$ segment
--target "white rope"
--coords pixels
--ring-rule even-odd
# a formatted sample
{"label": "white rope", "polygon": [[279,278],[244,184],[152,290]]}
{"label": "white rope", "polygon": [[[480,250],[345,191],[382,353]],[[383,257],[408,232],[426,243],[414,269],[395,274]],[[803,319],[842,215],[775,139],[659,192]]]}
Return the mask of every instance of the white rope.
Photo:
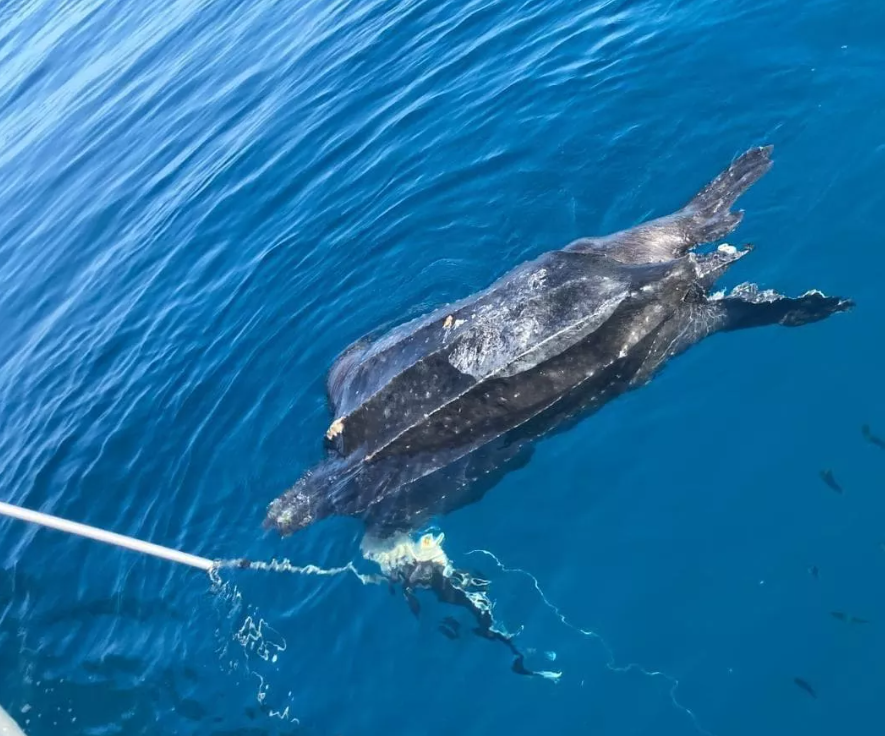
{"label": "white rope", "polygon": [[122,535],[97,528],[6,503],[0,501],[0,514],[109,544],[191,566],[207,571],[213,571],[217,566],[214,561]]}

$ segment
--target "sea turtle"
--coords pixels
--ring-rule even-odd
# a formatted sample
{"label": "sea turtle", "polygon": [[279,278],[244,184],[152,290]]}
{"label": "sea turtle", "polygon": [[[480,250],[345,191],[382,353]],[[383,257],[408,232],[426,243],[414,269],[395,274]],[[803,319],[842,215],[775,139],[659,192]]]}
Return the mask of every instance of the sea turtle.
{"label": "sea turtle", "polygon": [[743,212],[731,212],[731,205],[771,167],[771,145],[747,150],[678,212],[605,237],[583,238],[514,268],[485,290],[398,327],[378,338],[358,341],[339,357],[328,373],[327,391],[334,418],[326,435],[327,457],[269,505],[265,524],[287,534],[335,514],[362,518],[371,534],[381,535],[416,529],[433,516],[446,513],[477,499],[501,474],[527,459],[535,439],[563,429],[625,391],[645,384],[668,359],[715,332],[774,324],[797,327],[851,308],[853,302],[811,290],[794,299],[744,283],[728,293],[710,294],[715,281],[729,266],[751,250],[722,245],[708,254],[692,252],[697,246],[723,238],[741,223]]}

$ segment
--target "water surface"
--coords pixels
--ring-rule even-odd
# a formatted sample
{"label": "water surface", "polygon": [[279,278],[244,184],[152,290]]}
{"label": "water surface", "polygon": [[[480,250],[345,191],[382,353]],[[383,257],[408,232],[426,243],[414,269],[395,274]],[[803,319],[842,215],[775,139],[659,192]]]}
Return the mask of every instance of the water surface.
{"label": "water surface", "polygon": [[[443,523],[449,553],[492,577],[497,617],[529,648],[557,652],[558,685],[512,675],[506,649],[469,636],[453,642],[436,632],[439,605],[417,622],[401,599],[349,576],[307,577],[229,571],[219,593],[200,572],[9,521],[0,522],[0,700],[34,736],[45,734],[260,734],[304,731],[313,734],[649,734],[879,734],[882,726],[884,453],[861,438],[865,421],[885,436],[881,367],[885,108],[885,8],[878,2],[667,1],[335,0],[233,2],[229,0],[4,0],[0,14],[0,482],[3,499],[203,555],[341,565],[358,557],[359,524],[337,519],[283,541],[260,530],[266,504],[319,458],[327,417],[322,376],[352,339],[483,287],[517,263],[582,235],[611,231],[674,210],[743,149],[774,143],[775,167],[741,202],[748,215],[733,239],[757,248],[726,275],[725,286],[749,279],[794,294],[812,287],[857,299],[856,311],[797,331],[772,328],[714,337],[672,363],[653,384],[616,402],[570,432],[540,444],[531,463]],[[507,566],[531,571],[551,603],[589,636],[564,626],[529,579],[468,551],[488,548]],[[846,489],[839,497],[817,477],[828,466]],[[845,610],[872,623],[850,627],[828,613]],[[795,687],[794,676],[813,684],[817,700]]]}

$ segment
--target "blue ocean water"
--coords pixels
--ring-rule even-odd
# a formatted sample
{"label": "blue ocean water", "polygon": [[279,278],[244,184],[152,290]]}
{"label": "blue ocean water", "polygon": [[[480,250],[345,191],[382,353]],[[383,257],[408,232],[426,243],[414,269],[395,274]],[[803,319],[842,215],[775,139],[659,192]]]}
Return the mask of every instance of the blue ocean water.
{"label": "blue ocean water", "polygon": [[[402,600],[349,574],[322,577],[228,570],[216,586],[198,571],[13,521],[0,521],[0,702],[32,736],[43,734],[535,734],[881,734],[885,601],[885,454],[860,435],[864,422],[885,436],[881,366],[885,113],[885,6],[876,1],[576,0],[279,0],[2,0],[0,15],[0,499],[213,558],[281,559],[333,567],[358,559],[359,524],[335,519],[284,540],[260,529],[266,504],[319,458],[328,420],[322,378],[337,353],[358,336],[480,289],[517,263],[579,236],[612,231],[676,209],[743,149],[773,142],[775,168],[740,201],[747,217],[731,241],[757,247],[724,278],[727,286],[747,279],[794,294],[813,288],[856,299],[857,310],[798,330],[770,328],[712,337],[672,363],[652,384],[613,403],[577,428],[540,444],[530,464],[509,476],[480,502],[440,521],[449,554],[491,578],[496,615],[543,666],[564,672],[559,684],[513,675],[505,648],[469,635],[449,641],[434,626],[449,611],[428,601],[417,621]],[[817,475],[830,467],[846,492],[834,494]],[[477,547],[532,575],[504,571]],[[829,615],[834,610],[869,620],[852,626]],[[816,699],[796,687],[795,676],[812,685]]]}

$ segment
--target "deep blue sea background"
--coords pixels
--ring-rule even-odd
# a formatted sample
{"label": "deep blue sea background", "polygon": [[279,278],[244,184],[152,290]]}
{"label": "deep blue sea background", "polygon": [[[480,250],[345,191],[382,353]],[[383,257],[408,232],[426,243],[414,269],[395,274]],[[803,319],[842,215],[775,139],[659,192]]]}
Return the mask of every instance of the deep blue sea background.
{"label": "deep blue sea background", "polygon": [[[450,556],[489,575],[498,618],[534,653],[531,663],[564,672],[560,684],[513,675],[505,648],[469,635],[453,642],[436,632],[436,621],[453,612],[428,600],[418,621],[400,598],[348,575],[322,577],[226,570],[219,588],[198,571],[13,521],[0,520],[0,701],[32,736],[44,734],[400,734],[873,735],[885,729],[885,452],[863,440],[862,423],[885,436],[885,395],[882,390],[885,253],[885,6],[881,2],[501,0],[3,0],[0,4],[0,498],[212,558],[281,559],[332,566],[358,560],[359,523],[336,519],[284,540],[260,529],[267,503],[318,459],[327,426],[323,375],[339,351],[360,335],[481,289],[515,264],[577,237],[615,230],[675,210],[746,147],[774,143],[774,169],[740,201],[748,215],[731,240],[757,249],[726,275],[724,286],[748,279],[795,294],[813,287],[857,300],[857,310],[802,329],[769,328],[713,337],[674,361],[652,384],[611,404],[575,429],[539,444],[535,458],[476,503],[440,521]],[[605,640],[565,627],[524,574],[503,572],[474,548],[490,549],[506,565],[528,570],[567,620]],[[830,467],[846,491],[836,495],[817,475]],[[844,611],[871,623],[848,625],[829,612]],[[816,700],[793,684],[796,676],[814,686]]]}

